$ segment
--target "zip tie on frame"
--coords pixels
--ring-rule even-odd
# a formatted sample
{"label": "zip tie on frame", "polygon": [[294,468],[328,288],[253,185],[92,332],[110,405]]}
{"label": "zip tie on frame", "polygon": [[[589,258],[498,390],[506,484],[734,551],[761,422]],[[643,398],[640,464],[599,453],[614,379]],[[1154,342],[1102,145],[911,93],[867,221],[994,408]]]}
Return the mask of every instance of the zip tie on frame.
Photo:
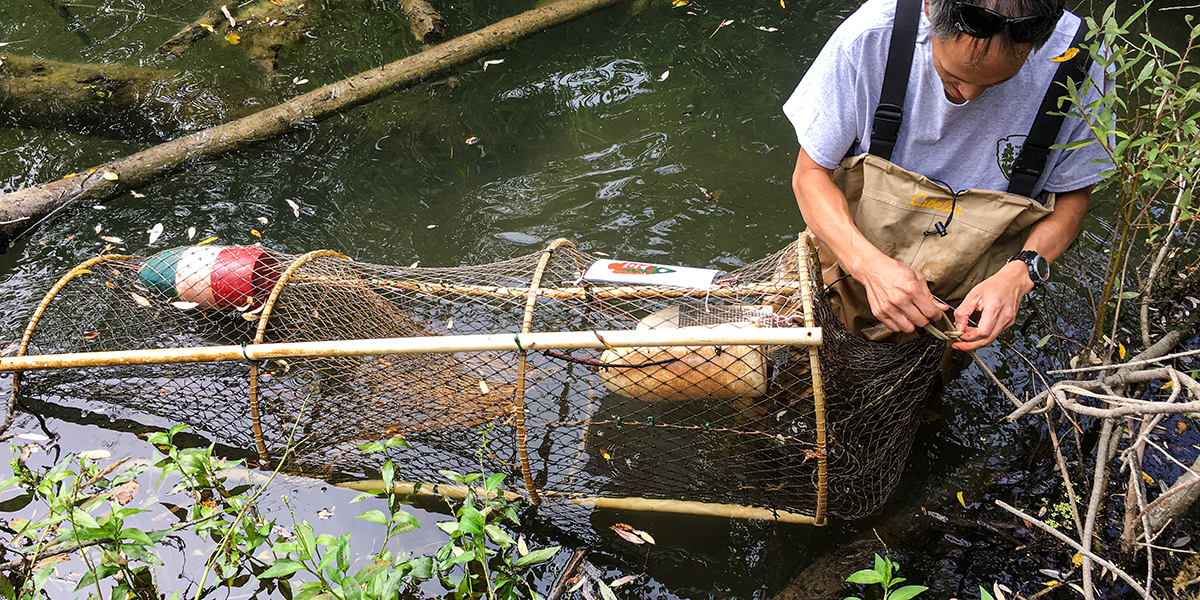
{"label": "zip tie on frame", "polygon": [[522,345],[519,339],[519,334],[515,334],[514,337],[514,341],[519,351],[524,352],[525,350]]}

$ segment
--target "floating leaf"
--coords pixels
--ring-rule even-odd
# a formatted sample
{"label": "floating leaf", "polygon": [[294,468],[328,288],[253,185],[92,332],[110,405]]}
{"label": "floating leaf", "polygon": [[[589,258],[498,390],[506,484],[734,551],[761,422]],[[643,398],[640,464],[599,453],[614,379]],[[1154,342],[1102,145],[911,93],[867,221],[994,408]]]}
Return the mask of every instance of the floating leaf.
{"label": "floating leaf", "polygon": [[678,7],[686,6],[688,4],[689,0],[671,0],[671,2],[672,6],[677,8]]}
{"label": "floating leaf", "polygon": [[641,575],[637,574],[628,575],[615,580],[609,585],[614,588],[630,583],[636,580]]}
{"label": "floating leaf", "polygon": [[151,303],[148,299],[138,294],[133,292],[129,292],[130,295],[134,300],[137,304],[143,307],[150,307]]}
{"label": "floating leaf", "polygon": [[658,77],[658,81],[660,82],[664,81],[668,78],[670,74],[670,70],[669,69],[665,71]]}
{"label": "floating leaf", "polygon": [[260,216],[255,219],[257,220],[263,225],[267,225],[269,221],[267,217],[263,216]]}
{"label": "floating leaf", "polygon": [[195,302],[176,301],[171,303],[174,307],[182,311],[190,310],[196,308],[199,304]]}
{"label": "floating leaf", "polygon": [[128,504],[133,498],[139,486],[139,484],[135,481],[129,481],[120,485],[113,489],[113,497],[121,506]]}
{"label": "floating leaf", "polygon": [[1061,54],[1051,59],[1052,62],[1059,63],[1065,62],[1075,57],[1079,52],[1079,47],[1070,47]]}
{"label": "floating leaf", "polygon": [[110,451],[99,449],[91,450],[79,453],[78,456],[82,458],[94,460],[101,460],[112,456]]}
{"label": "floating leaf", "polygon": [[1081,566],[1083,562],[1083,558],[1082,554],[1077,552],[1072,557],[1072,564],[1077,567]]}
{"label": "floating leaf", "polygon": [[1176,429],[1177,435],[1181,435],[1186,432],[1188,426],[1186,422],[1182,420],[1176,422]]}
{"label": "floating leaf", "polygon": [[786,8],[785,0],[781,0],[779,1],[781,8]]}
{"label": "floating leaf", "polygon": [[119,237],[113,236],[102,236],[102,240],[112,244],[123,244],[123,239]]}
{"label": "floating leaf", "polygon": [[957,498],[962,506],[966,509],[966,505],[964,497],[964,493],[962,491],[958,491],[960,492],[957,492]]}
{"label": "floating leaf", "polygon": [[767,32],[777,32],[779,28],[773,27],[756,26],[756,28],[762,31]]}
{"label": "floating leaf", "polygon": [[486,395],[490,391],[485,381],[481,380],[480,379],[479,386],[482,394]]}
{"label": "floating leaf", "polygon": [[225,36],[225,40],[232,45],[236,45],[240,43],[241,39],[240,35],[235,32],[230,32]]}
{"label": "floating leaf", "polygon": [[1118,354],[1120,359],[1125,359],[1126,355],[1126,348],[1120,343],[1118,343]]}
{"label": "floating leaf", "polygon": [[453,329],[454,323],[453,318],[450,318],[447,323],[446,327],[448,330]]}
{"label": "floating leaf", "polygon": [[206,23],[200,23],[199,25],[210,33],[214,33],[216,32],[214,27]]}
{"label": "floating leaf", "polygon": [[145,195],[140,193],[136,191],[130,190],[130,194],[134,197],[139,199],[145,197]]}
{"label": "floating leaf", "polygon": [[639,530],[635,530],[636,532],[643,540],[652,545],[655,545],[655,540],[651,535],[644,531]]}
{"label": "floating leaf", "polygon": [[68,242],[75,238],[77,234],[72,234],[63,239],[63,243]]}
{"label": "floating leaf", "polygon": [[296,85],[302,85],[307,83],[310,81],[306,78],[303,78],[298,76],[293,78],[293,83]]}
{"label": "floating leaf", "polygon": [[1143,479],[1147,484],[1151,485],[1155,485],[1155,479],[1151,476],[1143,471],[1141,474]]}
{"label": "floating leaf", "polygon": [[529,554],[529,550],[524,537],[523,534],[518,537],[517,543],[518,551],[520,556],[525,556]]}
{"label": "floating leaf", "polygon": [[292,210],[294,214],[294,216],[298,218],[300,215],[300,208],[298,204],[291,199],[287,199],[286,202]]}
{"label": "floating leaf", "polygon": [[479,143],[479,139],[475,136],[471,136],[465,140],[465,143],[470,146],[471,146],[475,145]]}
{"label": "floating leaf", "polygon": [[482,63],[482,67],[485,72],[489,66],[500,64],[504,63],[504,59],[497,59],[493,60],[487,60]]}
{"label": "floating leaf", "polygon": [[96,234],[99,234],[102,230],[102,226],[98,224],[98,225],[95,226],[94,230]]}
{"label": "floating leaf", "polygon": [[606,460],[611,461],[611,456],[608,451],[603,448],[598,448],[599,451],[602,457]]}
{"label": "floating leaf", "polygon": [[94,332],[88,332],[83,335],[84,340],[90,340],[95,339],[99,337],[99,332],[96,332],[92,331]]}
{"label": "floating leaf", "polygon": [[636,529],[629,525],[624,523],[617,523],[611,526],[611,529],[617,533],[620,537],[626,541],[636,545],[641,545],[647,543],[637,533]]}
{"label": "floating leaf", "polygon": [[250,229],[250,234],[261,239],[262,235],[259,231],[255,229]]}
{"label": "floating leaf", "polygon": [[193,239],[196,233],[196,229],[194,226],[190,226],[187,230],[187,236],[189,240]]}
{"label": "floating leaf", "polygon": [[320,519],[325,520],[331,518],[334,514],[332,509],[320,509],[316,514]]}
{"label": "floating leaf", "polygon": [[153,245],[158,239],[164,231],[164,227],[162,223],[156,223],[151,229],[147,230],[149,237],[148,245]]}
{"label": "floating leaf", "polygon": [[420,261],[419,260],[410,265],[410,268],[417,268],[419,264]]}
{"label": "floating leaf", "polygon": [[105,281],[105,286],[111,289],[111,288],[115,288],[115,284],[114,284],[110,281]]}
{"label": "floating leaf", "polygon": [[68,174],[63,177],[65,179],[72,178],[78,176],[78,173],[74,172]]}
{"label": "floating leaf", "polygon": [[111,181],[115,181],[119,179],[118,173],[107,171],[102,174],[103,179]]}
{"label": "floating leaf", "polygon": [[427,225],[427,229],[432,229],[437,227],[437,225],[435,224],[429,224],[431,225]]}

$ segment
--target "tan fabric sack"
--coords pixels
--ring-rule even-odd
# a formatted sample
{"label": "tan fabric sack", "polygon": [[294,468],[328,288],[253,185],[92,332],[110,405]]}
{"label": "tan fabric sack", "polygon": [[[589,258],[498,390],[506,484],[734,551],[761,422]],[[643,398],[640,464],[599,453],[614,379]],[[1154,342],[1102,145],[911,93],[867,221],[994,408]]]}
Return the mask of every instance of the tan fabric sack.
{"label": "tan fabric sack", "polygon": [[[855,223],[864,236],[883,252],[923,274],[934,296],[952,304],[962,300],[973,287],[999,270],[1011,256],[1021,250],[1031,225],[1052,212],[1055,200],[1054,194],[1050,194],[1045,206],[1027,197],[992,190],[967,190],[959,193],[956,202],[945,188],[924,177],[871,154],[863,154],[844,160],[834,174],[834,181],[845,194]],[[830,299],[838,315],[855,335],[878,339],[886,332],[866,331],[879,324],[871,312],[862,284],[846,275],[831,252],[818,243],[825,285],[830,287]],[[946,229],[947,235],[923,235],[949,216],[953,204],[955,215]]]}

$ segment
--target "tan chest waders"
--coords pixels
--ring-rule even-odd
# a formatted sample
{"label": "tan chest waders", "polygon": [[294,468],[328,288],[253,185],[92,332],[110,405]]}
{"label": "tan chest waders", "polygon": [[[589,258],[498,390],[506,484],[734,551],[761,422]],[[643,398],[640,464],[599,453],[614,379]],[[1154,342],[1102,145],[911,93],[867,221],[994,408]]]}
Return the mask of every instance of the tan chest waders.
{"label": "tan chest waders", "polygon": [[[1031,225],[1053,211],[1055,196],[1047,193],[1043,203],[1030,197],[1048,161],[1050,150],[1065,118],[1058,104],[1068,78],[1081,81],[1090,61],[1085,51],[1060,65],[1013,167],[1008,191],[970,190],[955,192],[889,161],[900,131],[921,6],[920,0],[899,0],[880,100],[874,116],[869,153],[844,159],[834,174],[834,181],[846,196],[852,217],[860,232],[882,252],[924,274],[934,295],[952,304],[962,299],[976,285],[1000,269],[1011,256],[1021,250]],[[896,342],[900,338],[883,328],[871,311],[863,284],[847,275],[828,248],[818,245],[824,277],[834,309],[853,334]],[[1081,22],[1071,47],[1082,44],[1086,31]]]}

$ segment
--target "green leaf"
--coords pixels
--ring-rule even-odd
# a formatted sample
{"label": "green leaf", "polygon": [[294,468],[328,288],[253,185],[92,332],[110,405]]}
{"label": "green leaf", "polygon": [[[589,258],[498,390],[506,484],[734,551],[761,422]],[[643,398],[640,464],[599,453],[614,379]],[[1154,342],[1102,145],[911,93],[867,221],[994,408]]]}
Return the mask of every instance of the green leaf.
{"label": "green leaf", "polygon": [[372,510],[359,515],[357,518],[383,525],[387,525],[387,518],[386,514],[379,510]]}
{"label": "green leaf", "polygon": [[362,597],[362,591],[359,583],[353,577],[346,577],[341,581],[341,585],[343,596],[346,600],[360,600]]}
{"label": "green leaf", "polygon": [[981,585],[979,589],[980,591],[980,596],[981,600],[995,600],[995,598],[984,588]]}
{"label": "green leaf", "polygon": [[496,491],[506,476],[505,474],[497,473],[488,477],[485,483],[485,489],[489,492]]}
{"label": "green leaf", "polygon": [[295,561],[286,559],[282,559],[277,561],[263,573],[257,576],[258,579],[263,579],[285,577],[294,573],[304,568],[304,565]]}
{"label": "green leaf", "polygon": [[436,525],[448,534],[452,536],[459,532],[460,528],[459,523],[455,521],[448,521],[446,522],[438,522]]}
{"label": "green leaf", "polygon": [[463,507],[460,512],[459,527],[464,533],[473,534],[480,534],[484,533],[485,520],[482,514],[478,510],[473,507],[468,505]]}
{"label": "green leaf", "polygon": [[98,529],[100,526],[96,520],[89,514],[79,509],[73,509],[71,516],[72,521],[77,525],[91,529]]}
{"label": "green leaf", "polygon": [[[95,570],[90,570],[84,573],[77,585],[74,591],[79,591],[95,584],[96,581],[105,579],[116,573],[120,570],[118,566],[101,564],[96,566]],[[3,595],[4,598],[13,598],[12,594]],[[8,579],[5,579],[6,584]]]}
{"label": "green leaf", "polygon": [[514,539],[497,525],[495,524],[486,524],[484,530],[488,537],[503,548],[507,548],[515,543]]}
{"label": "green leaf", "polygon": [[370,443],[359,445],[357,448],[365,452],[372,453],[376,453],[384,451],[385,447],[382,443],[378,442],[370,442]]}
{"label": "green leaf", "polygon": [[360,584],[365,584],[380,574],[387,571],[392,565],[390,561],[384,560],[377,560],[360,570],[354,575],[354,579]]}
{"label": "green leaf", "polygon": [[121,531],[121,538],[138,542],[148,546],[154,546],[154,541],[144,532],[138,529],[131,528],[129,529],[125,529]]}
{"label": "green leaf", "polygon": [[429,579],[433,577],[433,558],[428,556],[416,558],[407,563],[412,569],[411,576],[420,579]]}
{"label": "green leaf", "polygon": [[515,566],[524,566],[538,564],[546,561],[553,557],[560,549],[560,545],[551,547],[535,550],[524,556],[518,558],[514,563]]}
{"label": "green leaf", "polygon": [[925,586],[913,585],[902,587],[892,592],[888,596],[889,600],[908,600],[929,589]]}
{"label": "green leaf", "polygon": [[1036,344],[1036,348],[1042,348],[1051,338],[1053,334],[1047,334],[1040,339]]}
{"label": "green leaf", "polygon": [[847,577],[846,581],[851,583],[868,584],[880,584],[884,582],[883,574],[871,569],[865,569],[854,573]]}

